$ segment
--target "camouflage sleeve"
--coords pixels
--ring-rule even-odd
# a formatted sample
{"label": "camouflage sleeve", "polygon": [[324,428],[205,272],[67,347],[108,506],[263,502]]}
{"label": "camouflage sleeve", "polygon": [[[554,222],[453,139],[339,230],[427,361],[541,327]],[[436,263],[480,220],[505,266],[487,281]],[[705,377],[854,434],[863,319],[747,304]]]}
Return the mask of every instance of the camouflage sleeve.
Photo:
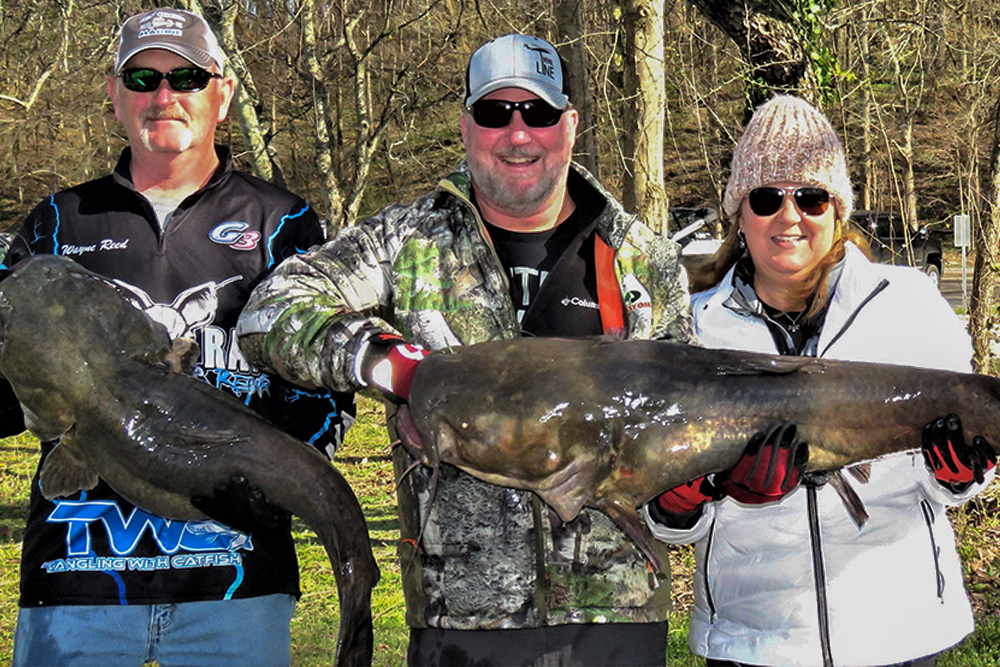
{"label": "camouflage sleeve", "polygon": [[673,248],[666,250],[671,258],[661,278],[661,299],[662,307],[659,312],[659,319],[654,318],[654,328],[652,338],[685,343],[691,343],[695,340],[690,305],[690,298],[687,272],[680,263],[680,254],[678,245],[664,239]]}
{"label": "camouflage sleeve", "polygon": [[342,232],[333,240],[285,260],[255,288],[241,315],[237,329],[241,350],[251,364],[279,375],[289,381],[305,387],[324,387],[344,392],[359,390],[353,371],[355,356],[363,340],[374,331],[395,331],[380,316],[380,311],[390,303],[392,291],[391,268],[393,255],[398,246],[385,232],[391,219],[399,216],[399,206],[394,213],[389,209]]}
{"label": "camouflage sleeve", "polygon": [[[694,342],[687,274],[680,261],[680,246],[662,235],[655,234],[639,222],[631,226],[626,242],[619,251],[619,264],[626,292],[634,290],[645,291],[639,298],[649,298],[650,322],[637,331],[641,337],[687,343]],[[630,275],[635,276],[637,283],[630,283]]]}

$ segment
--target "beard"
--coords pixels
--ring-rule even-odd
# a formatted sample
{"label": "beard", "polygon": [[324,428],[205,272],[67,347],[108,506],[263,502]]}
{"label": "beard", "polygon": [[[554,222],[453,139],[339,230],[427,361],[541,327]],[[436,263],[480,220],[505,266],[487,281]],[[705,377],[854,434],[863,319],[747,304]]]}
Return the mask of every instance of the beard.
{"label": "beard", "polygon": [[[477,196],[487,200],[495,208],[513,217],[523,217],[536,213],[541,205],[546,202],[560,184],[564,181],[569,162],[568,158],[546,170],[536,180],[507,179],[501,174],[490,168],[472,155],[467,155],[469,169]],[[526,152],[515,150],[504,153],[509,157],[531,157]]]}
{"label": "beard", "polygon": [[[181,152],[190,148],[194,142],[194,133],[191,127],[189,115],[179,107],[162,109],[152,109],[143,114],[139,134],[139,139],[148,152]],[[149,120],[170,120],[177,121],[168,131],[163,128],[156,130],[150,130],[145,121]]]}

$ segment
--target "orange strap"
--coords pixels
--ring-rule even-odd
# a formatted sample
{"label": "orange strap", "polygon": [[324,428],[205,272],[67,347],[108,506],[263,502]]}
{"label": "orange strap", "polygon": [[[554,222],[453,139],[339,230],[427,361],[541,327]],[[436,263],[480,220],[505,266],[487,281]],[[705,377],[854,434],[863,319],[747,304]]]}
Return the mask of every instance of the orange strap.
{"label": "orange strap", "polygon": [[615,251],[599,236],[595,234],[595,265],[597,277],[597,284],[598,300],[604,334],[619,337],[623,336],[625,332],[624,306],[619,285],[614,268]]}

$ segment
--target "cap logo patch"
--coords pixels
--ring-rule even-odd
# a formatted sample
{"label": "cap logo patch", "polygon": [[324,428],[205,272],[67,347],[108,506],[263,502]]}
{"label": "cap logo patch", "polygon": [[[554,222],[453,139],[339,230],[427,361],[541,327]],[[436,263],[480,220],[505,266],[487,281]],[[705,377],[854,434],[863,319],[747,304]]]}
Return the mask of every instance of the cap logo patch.
{"label": "cap logo patch", "polygon": [[183,16],[164,12],[159,12],[145,20],[141,23],[138,31],[137,38],[141,39],[152,36],[161,35],[166,35],[181,36],[185,22]]}
{"label": "cap logo patch", "polygon": [[554,82],[556,78],[555,73],[555,63],[550,53],[547,49],[540,47],[536,47],[525,44],[526,49],[536,52],[538,56],[536,63],[536,72],[548,78]]}

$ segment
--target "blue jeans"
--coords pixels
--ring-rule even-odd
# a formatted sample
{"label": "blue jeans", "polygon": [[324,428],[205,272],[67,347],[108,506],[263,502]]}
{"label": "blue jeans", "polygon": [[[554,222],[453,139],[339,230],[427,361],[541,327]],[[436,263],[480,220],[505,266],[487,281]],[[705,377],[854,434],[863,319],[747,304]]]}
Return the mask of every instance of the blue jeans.
{"label": "blue jeans", "polygon": [[174,604],[113,606],[57,606],[20,609],[15,633],[13,666],[136,667],[155,660],[163,667],[213,667],[288,666],[290,662],[290,623],[295,607],[294,596],[281,594],[245,599]]}

